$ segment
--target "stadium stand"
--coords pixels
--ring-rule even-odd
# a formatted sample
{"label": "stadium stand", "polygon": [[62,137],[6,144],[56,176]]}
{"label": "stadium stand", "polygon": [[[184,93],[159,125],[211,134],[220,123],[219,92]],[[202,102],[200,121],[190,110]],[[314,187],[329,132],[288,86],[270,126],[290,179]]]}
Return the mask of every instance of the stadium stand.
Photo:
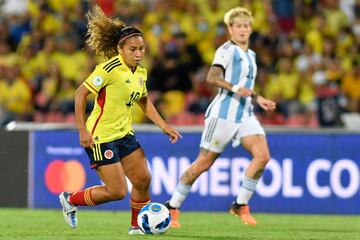
{"label": "stadium stand", "polygon": [[[110,17],[118,17],[129,25],[137,26],[144,32],[147,46],[147,57],[143,64],[150,69],[148,87],[159,110],[171,123],[182,125],[202,124],[204,111],[216,92],[206,82],[206,74],[216,48],[227,39],[225,26],[221,18],[227,10],[237,5],[242,5],[252,10],[255,20],[251,42],[251,48],[257,52],[258,70],[256,91],[277,102],[278,108],[276,113],[264,113],[258,109],[257,114],[264,124],[311,128],[340,126],[344,124],[342,114],[360,113],[360,1],[352,0],[303,0],[297,1],[275,0],[179,0],[175,1],[157,0],[65,0],[61,1],[53,0],[2,0],[0,8],[0,126],[12,121],[61,122],[74,122],[74,92],[77,87],[101,60],[85,43],[86,35],[86,12],[97,3]],[[148,121],[139,110],[134,109],[134,121],[139,123]],[[93,99],[89,99],[89,110]]]}

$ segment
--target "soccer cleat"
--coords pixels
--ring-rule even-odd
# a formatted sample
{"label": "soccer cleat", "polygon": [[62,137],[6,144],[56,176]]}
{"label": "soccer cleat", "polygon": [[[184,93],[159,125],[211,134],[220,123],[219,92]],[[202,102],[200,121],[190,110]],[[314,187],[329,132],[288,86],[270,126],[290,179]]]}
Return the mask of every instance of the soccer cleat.
{"label": "soccer cleat", "polygon": [[239,216],[243,223],[249,225],[253,227],[255,227],[257,223],[255,219],[250,213],[250,207],[247,205],[240,205],[235,202],[233,202],[229,212],[231,214]]}
{"label": "soccer cleat", "polygon": [[179,219],[180,210],[176,208],[171,207],[168,200],[164,204],[169,210],[171,216],[171,220],[170,224],[171,228],[180,228],[181,226],[181,224],[179,222],[178,217]]}
{"label": "soccer cleat", "polygon": [[130,227],[128,231],[128,234],[131,235],[142,235],[144,234],[139,227]]}
{"label": "soccer cleat", "polygon": [[66,192],[61,192],[63,193],[59,194],[59,199],[62,206],[63,214],[65,221],[71,228],[76,228],[77,226],[77,207],[69,203],[68,198],[69,194]]}

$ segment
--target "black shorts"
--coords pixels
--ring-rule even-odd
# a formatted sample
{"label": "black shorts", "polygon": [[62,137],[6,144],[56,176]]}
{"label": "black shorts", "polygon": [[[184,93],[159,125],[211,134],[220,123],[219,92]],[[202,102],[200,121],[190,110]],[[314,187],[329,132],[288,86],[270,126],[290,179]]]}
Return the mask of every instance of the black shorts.
{"label": "black shorts", "polygon": [[93,148],[84,148],[90,160],[90,167],[93,169],[99,166],[106,165],[118,162],[123,158],[130,154],[136,150],[141,147],[139,143],[136,140],[135,136],[131,135],[126,135],[125,137],[109,142],[102,143],[98,144],[94,144]]}

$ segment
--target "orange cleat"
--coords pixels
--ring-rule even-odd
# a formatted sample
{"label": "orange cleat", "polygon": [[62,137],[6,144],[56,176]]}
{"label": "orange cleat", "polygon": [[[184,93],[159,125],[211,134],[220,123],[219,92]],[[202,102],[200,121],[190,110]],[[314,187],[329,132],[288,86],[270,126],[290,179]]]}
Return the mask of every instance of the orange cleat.
{"label": "orange cleat", "polygon": [[180,212],[180,210],[178,209],[170,209],[169,212],[170,210],[171,219],[171,223],[170,221],[171,228],[180,228],[181,226],[178,220]]}
{"label": "orange cleat", "polygon": [[235,215],[239,216],[241,220],[242,220],[244,224],[249,225],[253,227],[255,227],[257,223],[255,218],[250,214],[250,207],[247,205],[240,205],[234,202],[231,207],[229,213]]}

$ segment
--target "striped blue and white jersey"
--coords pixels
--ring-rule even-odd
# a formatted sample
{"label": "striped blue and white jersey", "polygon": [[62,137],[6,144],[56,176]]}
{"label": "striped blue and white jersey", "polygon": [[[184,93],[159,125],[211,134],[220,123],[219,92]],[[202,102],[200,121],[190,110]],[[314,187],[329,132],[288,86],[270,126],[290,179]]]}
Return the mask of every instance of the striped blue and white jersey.
{"label": "striped blue and white jersey", "polygon": [[[256,61],[256,56],[255,52],[249,49],[245,51],[231,41],[228,41],[217,49],[212,65],[222,67],[224,70],[224,80],[234,85],[238,85],[243,88],[253,89],[254,87],[257,70]],[[246,117],[253,116],[253,108],[251,97],[242,97],[226,89],[219,88],[218,93],[209,106],[205,114],[205,118],[211,117],[223,119],[238,123],[242,122],[242,119]]]}

